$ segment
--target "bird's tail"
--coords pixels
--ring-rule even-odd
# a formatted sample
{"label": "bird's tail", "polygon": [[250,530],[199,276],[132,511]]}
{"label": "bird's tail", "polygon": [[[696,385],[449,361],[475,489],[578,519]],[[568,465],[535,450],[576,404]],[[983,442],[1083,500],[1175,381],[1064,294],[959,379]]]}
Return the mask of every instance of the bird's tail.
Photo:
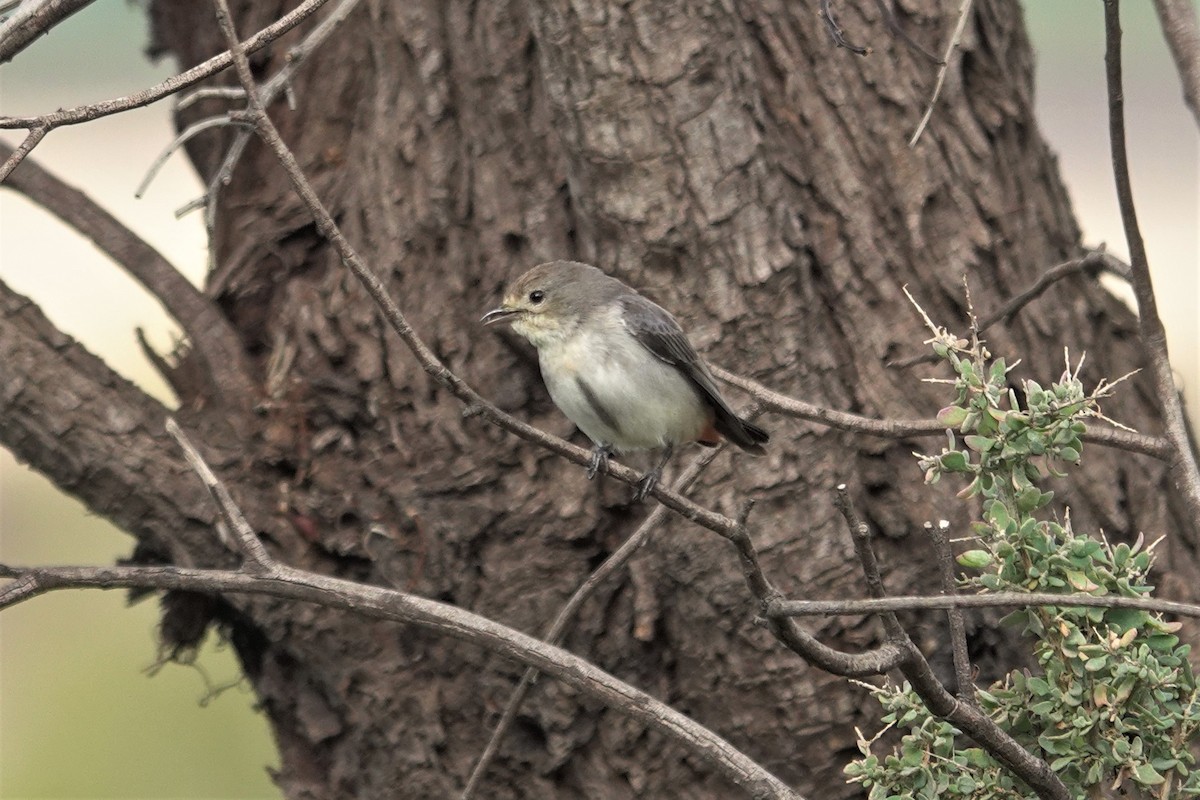
{"label": "bird's tail", "polygon": [[763,429],[748,420],[739,417],[732,413],[725,413],[723,409],[718,409],[714,422],[714,426],[719,433],[743,450],[756,455],[765,455],[765,450],[763,445],[769,441],[769,434]]}

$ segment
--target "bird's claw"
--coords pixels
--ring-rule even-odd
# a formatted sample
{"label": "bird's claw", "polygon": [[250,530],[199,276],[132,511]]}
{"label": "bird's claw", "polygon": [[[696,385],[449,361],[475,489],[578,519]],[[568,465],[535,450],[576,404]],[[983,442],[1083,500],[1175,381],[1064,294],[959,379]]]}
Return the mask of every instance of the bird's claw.
{"label": "bird's claw", "polygon": [[662,469],[655,469],[646,473],[637,483],[634,498],[634,502],[639,502],[645,499],[657,485],[661,477],[662,473]]}
{"label": "bird's claw", "polygon": [[600,472],[607,472],[609,459],[612,453],[611,447],[607,445],[595,445],[592,449],[590,462],[587,471],[587,477],[590,481]]}

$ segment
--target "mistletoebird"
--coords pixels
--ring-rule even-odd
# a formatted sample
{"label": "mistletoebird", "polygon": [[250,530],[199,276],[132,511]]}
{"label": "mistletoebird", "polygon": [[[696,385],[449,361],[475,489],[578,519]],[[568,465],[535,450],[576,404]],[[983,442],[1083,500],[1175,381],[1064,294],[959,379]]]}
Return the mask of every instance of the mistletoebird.
{"label": "mistletoebird", "polygon": [[675,446],[694,441],[711,448],[724,437],[748,453],[763,454],[769,434],[736,414],[721,395],[710,372],[670,313],[618,280],[587,264],[556,260],[530,269],[513,283],[500,306],[482,317],[484,325],[510,320],[513,329],[536,347],[543,379],[556,406],[594,442],[588,478],[605,469],[612,453],[662,448],[662,459],[639,481],[635,498],[641,500],[654,488]]}

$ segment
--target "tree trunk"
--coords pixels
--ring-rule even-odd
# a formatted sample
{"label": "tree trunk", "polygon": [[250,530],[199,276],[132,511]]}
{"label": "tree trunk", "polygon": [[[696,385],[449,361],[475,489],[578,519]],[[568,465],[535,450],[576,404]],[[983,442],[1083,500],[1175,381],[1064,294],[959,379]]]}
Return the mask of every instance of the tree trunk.
{"label": "tree trunk", "polygon": [[[550,403],[528,346],[476,323],[510,278],[538,262],[567,257],[597,264],[676,312],[710,361],[821,405],[884,418],[929,417],[948,400],[938,367],[893,368],[888,363],[921,353],[928,332],[901,292],[906,285],[935,321],[965,333],[964,275],[981,316],[1032,283],[1044,268],[1080,254],[1079,234],[1054,162],[1033,120],[1032,55],[1015,1],[977,1],[929,128],[915,149],[906,142],[931,93],[937,67],[894,38],[872,0],[833,3],[846,37],[874,48],[867,58],[834,47],[813,3],[707,0],[387,3],[368,0],[295,75],[296,111],[276,102],[270,113],[343,230],[444,362],[503,408],[563,436],[573,428]],[[261,393],[249,440],[229,435],[229,406],[184,395],[184,416],[278,559],[292,565],[444,599],[537,635],[573,590],[648,512],[621,483],[586,480],[583,470],[471,417],[424,373],[317,231],[268,150],[253,143],[221,199],[208,292],[230,318],[259,372]],[[460,790],[521,670],[482,652],[410,629],[280,601],[229,597],[218,610],[277,735],[287,797],[446,798]],[[824,798],[852,796],[839,771],[879,711],[848,683],[809,667],[760,630],[732,548],[677,517],[656,533],[629,571],[586,606],[566,645],[712,728],[800,790]],[[829,489],[846,481],[876,532],[891,591],[933,590],[937,580],[922,522],[947,517],[960,532],[974,511],[953,497],[956,486],[924,487],[911,450],[937,450],[936,441],[872,439],[768,415],[772,439],[766,458],[723,452],[691,495],[728,514],[753,497],[751,531],[771,578],[793,598],[861,596],[861,577]],[[534,689],[485,782],[487,798],[726,798],[735,791],[659,737],[545,679]],[[1089,277],[1060,282],[1007,326],[988,332],[992,351],[1024,359],[1015,376],[1050,379],[1062,371],[1062,345],[1087,356],[1085,378],[1116,377],[1143,363],[1132,316]],[[1080,471],[1053,486],[1079,528],[1118,537],[1184,533],[1159,463],[1092,446]],[[157,0],[151,6],[157,45],[188,66],[224,49],[208,4]],[[216,564],[218,548],[193,532],[184,540],[113,508],[103,508],[163,559]],[[928,49],[940,51],[956,20],[948,3],[898,3],[899,22]],[[1105,406],[1107,414],[1152,434],[1159,424],[1152,390],[1139,378]],[[857,649],[878,640],[875,621],[837,618],[819,624],[823,641]],[[276,18],[286,4],[234,0],[234,19],[243,38]],[[202,173],[212,173],[228,141],[215,134],[190,150]],[[261,78],[280,68],[295,33],[251,59]],[[1012,645],[981,622],[974,643],[1011,665]],[[1166,568],[1193,579],[1193,551],[1176,546]],[[931,650],[945,637],[941,617],[921,623]],[[192,476],[174,474],[179,493],[196,497]],[[128,492],[162,493],[161,485],[129,481]],[[185,122],[226,106],[190,107]],[[23,454],[53,476],[52,461]]]}

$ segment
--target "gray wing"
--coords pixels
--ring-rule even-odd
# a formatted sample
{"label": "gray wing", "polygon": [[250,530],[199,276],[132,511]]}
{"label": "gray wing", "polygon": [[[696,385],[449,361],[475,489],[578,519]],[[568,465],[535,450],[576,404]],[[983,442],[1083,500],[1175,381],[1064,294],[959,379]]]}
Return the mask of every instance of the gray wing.
{"label": "gray wing", "polygon": [[621,298],[623,323],[636,340],[658,359],[679,369],[692,383],[715,412],[714,424],[718,432],[746,451],[757,454],[764,454],[763,444],[770,440],[768,433],[752,423],[739,417],[729,406],[721,395],[709,370],[688,340],[678,323],[667,311],[640,295],[629,294]]}
{"label": "gray wing", "polygon": [[689,341],[676,320],[664,309],[641,295],[629,294],[621,299],[623,314],[622,319],[627,329],[639,343],[658,359],[677,368],[695,384],[707,401],[720,410],[733,414],[717,388],[710,372]]}

